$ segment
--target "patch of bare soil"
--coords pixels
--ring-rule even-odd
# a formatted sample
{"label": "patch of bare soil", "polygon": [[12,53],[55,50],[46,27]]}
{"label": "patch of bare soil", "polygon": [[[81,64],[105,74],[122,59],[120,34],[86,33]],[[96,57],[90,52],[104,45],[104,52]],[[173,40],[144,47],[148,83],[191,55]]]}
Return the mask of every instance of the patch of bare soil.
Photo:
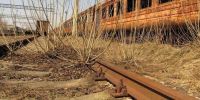
{"label": "patch of bare soil", "polygon": [[[78,56],[77,56],[75,51],[69,47],[64,47],[56,49],[54,51],[50,51],[45,54],[39,54],[41,53],[35,54],[13,54],[4,59],[4,61],[11,61],[13,64],[9,69],[17,71],[25,71],[23,70],[30,71],[36,71],[49,72],[51,73],[41,78],[45,79],[43,80],[60,81],[61,81],[73,79],[78,79],[85,76],[90,73],[90,69],[81,64],[78,63]],[[36,65],[34,66],[23,66],[25,65]],[[17,77],[17,75],[10,75],[13,76]],[[10,74],[8,73],[7,73],[5,74]],[[63,59],[60,58],[65,58]],[[4,74],[3,72],[2,74]],[[22,75],[21,77],[23,77]],[[19,76],[20,78],[20,75]]]}
{"label": "patch of bare soil", "polygon": [[38,53],[34,54],[17,53],[10,55],[1,61],[0,62],[0,99],[13,99],[22,100],[27,99],[46,100],[50,100],[62,97],[63,98],[68,98],[79,97],[81,96],[104,91],[109,88],[110,84],[102,84],[97,82],[93,82],[91,78],[93,74],[90,69],[82,64],[78,64],[78,57],[75,51],[69,47],[60,47],[53,51],[50,51],[45,54]]}
{"label": "patch of bare soil", "polygon": [[[92,94],[92,93],[96,93],[106,90],[104,89],[108,89],[108,87],[109,86],[96,83],[92,84],[84,84],[84,85],[80,83],[77,86],[73,87],[73,86],[66,88],[64,86],[62,87],[50,87],[44,86],[44,88],[41,84],[41,87],[33,87],[25,85],[21,83],[11,83],[13,84],[5,83],[1,83],[0,98],[5,99],[3,98],[9,99],[14,98],[19,100],[28,99],[45,100],[50,100],[55,99],[61,97],[69,98],[78,97],[85,95]],[[68,84],[68,82],[65,83]],[[26,84],[28,84],[27,82]],[[57,84],[59,84],[58,82]]]}

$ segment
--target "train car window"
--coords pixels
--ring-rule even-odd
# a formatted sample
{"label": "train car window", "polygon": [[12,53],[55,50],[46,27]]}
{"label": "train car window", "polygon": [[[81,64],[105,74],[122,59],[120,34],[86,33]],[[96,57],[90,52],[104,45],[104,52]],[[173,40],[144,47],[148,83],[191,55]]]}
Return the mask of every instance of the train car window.
{"label": "train car window", "polygon": [[95,8],[93,8],[93,12],[92,13],[93,15],[92,16],[94,22],[96,15],[95,17],[96,11],[95,13]]}
{"label": "train car window", "polygon": [[78,18],[76,22],[79,24],[80,22],[80,18]]}
{"label": "train car window", "polygon": [[173,0],[159,0],[159,1],[160,4],[170,2]]}
{"label": "train car window", "polygon": [[83,22],[86,22],[86,15],[84,15],[83,18]]}
{"label": "train car window", "polygon": [[152,6],[152,0],[141,0],[141,7],[142,9],[147,8]]}
{"label": "train car window", "polygon": [[113,17],[114,15],[114,4],[111,4],[109,7],[109,17]]}
{"label": "train car window", "polygon": [[87,23],[87,15],[86,13],[85,20]]}
{"label": "train car window", "polygon": [[116,14],[118,15],[123,13],[123,9],[122,2],[120,1],[118,2],[117,3],[117,13]]}
{"label": "train car window", "polygon": [[105,19],[106,17],[106,8],[103,8],[102,11],[102,18]]}
{"label": "train car window", "polygon": [[127,0],[127,12],[130,12],[135,10],[136,2],[136,0]]}

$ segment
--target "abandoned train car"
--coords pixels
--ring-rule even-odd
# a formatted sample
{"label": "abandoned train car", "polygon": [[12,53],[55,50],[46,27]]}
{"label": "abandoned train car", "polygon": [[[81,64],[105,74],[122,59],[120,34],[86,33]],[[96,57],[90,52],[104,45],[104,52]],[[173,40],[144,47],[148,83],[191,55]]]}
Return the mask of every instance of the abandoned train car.
{"label": "abandoned train car", "polygon": [[[92,25],[99,29],[104,33],[110,31],[116,31],[118,34],[121,30],[125,31],[126,35],[136,34],[136,37],[143,38],[147,37],[148,32],[150,37],[156,36],[160,37],[161,41],[169,42],[173,42],[182,41],[189,40],[187,41],[193,40],[193,38],[197,36],[199,26],[200,12],[199,13],[200,6],[198,0],[106,0],[105,4],[95,5],[84,11],[79,14],[78,21],[79,32],[84,33],[87,29],[88,25]],[[72,18],[63,23],[65,33],[71,33],[72,22]],[[91,24],[95,22],[95,25]],[[90,30],[92,28],[89,26]]]}

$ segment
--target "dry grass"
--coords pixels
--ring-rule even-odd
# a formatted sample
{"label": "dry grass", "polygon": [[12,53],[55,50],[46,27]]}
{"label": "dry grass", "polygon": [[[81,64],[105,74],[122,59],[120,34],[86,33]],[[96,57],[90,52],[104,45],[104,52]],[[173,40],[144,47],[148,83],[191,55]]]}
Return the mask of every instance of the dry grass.
{"label": "dry grass", "polygon": [[8,43],[11,43],[16,41],[21,40],[32,37],[33,36],[0,36],[0,45]]}
{"label": "dry grass", "polygon": [[[178,47],[174,47],[170,45],[165,44],[161,44],[149,42],[148,42],[140,44],[133,43],[135,44],[124,44],[120,42],[112,42],[110,46],[103,55],[102,55],[98,58],[101,59],[127,67],[131,69],[131,70],[141,74],[141,75],[145,75],[153,77],[157,79],[161,82],[163,81],[168,85],[172,86],[185,91],[192,95],[198,95],[199,97],[200,90],[199,92],[200,84],[199,86],[200,80],[199,75],[200,63],[200,49],[196,47],[198,46],[193,44],[189,45],[191,46]],[[98,39],[100,40],[96,41],[92,49],[92,54],[93,56],[98,55],[98,52],[100,52],[106,47],[104,46],[109,44],[109,41]],[[77,39],[73,38],[69,39],[71,37],[67,37],[69,38],[66,38],[68,42],[70,41],[74,46],[76,50],[81,51],[85,50],[84,49],[82,39],[77,37]]]}
{"label": "dry grass", "polygon": [[[185,90],[190,94],[200,94],[200,73],[199,75],[200,67],[200,48],[199,44],[193,44],[187,45],[183,47],[174,47],[170,45],[157,43],[158,42],[146,42],[139,44],[135,43],[129,44],[118,42],[111,42],[111,40],[106,40],[97,35],[103,30],[96,30],[95,27],[95,21],[87,24],[82,27],[90,30],[85,32],[82,37],[72,36],[63,37],[59,35],[64,31],[60,28],[59,32],[53,32],[46,37],[41,37],[26,47],[25,47],[18,51],[22,53],[35,52],[40,52],[45,53],[53,49],[53,50],[57,47],[65,45],[70,45],[78,54],[79,58],[82,62],[87,63],[92,59],[103,59],[107,61],[125,66],[138,73],[156,78],[160,81],[163,81],[169,85],[179,88],[183,88]],[[191,29],[190,21],[187,21],[188,29]],[[198,33],[199,27],[197,27],[197,30],[191,30],[191,32]],[[60,18],[60,26],[62,26],[63,18]],[[161,31],[163,30],[155,27],[154,31],[155,30]],[[61,15],[65,15],[64,11]],[[51,31],[55,29],[51,27]],[[64,9],[64,4],[61,8]],[[51,26],[54,26],[55,22]],[[92,25],[87,25],[90,24]]]}
{"label": "dry grass", "polygon": [[200,49],[187,46],[186,47],[178,48],[173,47],[169,45],[158,44],[152,43],[145,43],[143,44],[122,45],[121,44],[113,45],[112,46],[105,55],[104,59],[106,59],[113,62],[113,61],[117,63],[122,63],[127,66],[132,66],[133,70],[144,75],[148,75],[156,78],[167,83],[168,82],[172,83],[172,85],[180,87],[185,86],[183,87],[188,87],[187,92],[199,94],[200,92],[197,88],[200,88],[199,82],[200,84],[200,79],[198,78],[199,74],[200,64],[200,52],[199,54]]}

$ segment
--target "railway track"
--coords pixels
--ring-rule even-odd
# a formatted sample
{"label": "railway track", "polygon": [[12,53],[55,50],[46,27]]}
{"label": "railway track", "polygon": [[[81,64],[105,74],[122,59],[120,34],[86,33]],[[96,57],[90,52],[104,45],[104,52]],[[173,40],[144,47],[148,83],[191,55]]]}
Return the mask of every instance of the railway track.
{"label": "railway track", "polygon": [[[118,67],[112,64],[106,62],[100,61],[96,61],[91,67],[93,71],[94,71],[98,74],[96,74],[96,79],[97,81],[106,80],[112,83],[116,88],[110,93],[115,97],[119,97],[130,96],[135,99],[138,100],[196,100],[194,97],[188,96],[177,91],[167,87],[159,83],[155,82],[151,80],[141,76],[135,73],[122,68],[123,67]],[[35,39],[37,37],[33,37],[18,41],[5,45],[0,45],[0,58],[4,57],[5,56],[10,52],[10,47],[12,50],[16,50],[23,46],[27,45],[29,43]]]}
{"label": "railway track", "polygon": [[135,73],[122,68],[123,67],[118,67],[112,64],[106,62],[98,61],[92,65],[91,69],[97,73],[96,78],[97,82],[98,81],[106,80],[110,82],[116,87],[111,93],[114,97],[117,97],[130,96],[135,99],[138,100],[196,100],[195,98],[181,93],[177,91],[167,87],[159,83],[155,82],[151,80],[141,76]]}
{"label": "railway track", "polygon": [[12,49],[14,51],[28,44],[34,40],[34,39],[38,37],[39,36],[35,37],[31,37],[26,39],[20,40],[7,44],[0,45],[0,58],[1,58],[5,57]]}

